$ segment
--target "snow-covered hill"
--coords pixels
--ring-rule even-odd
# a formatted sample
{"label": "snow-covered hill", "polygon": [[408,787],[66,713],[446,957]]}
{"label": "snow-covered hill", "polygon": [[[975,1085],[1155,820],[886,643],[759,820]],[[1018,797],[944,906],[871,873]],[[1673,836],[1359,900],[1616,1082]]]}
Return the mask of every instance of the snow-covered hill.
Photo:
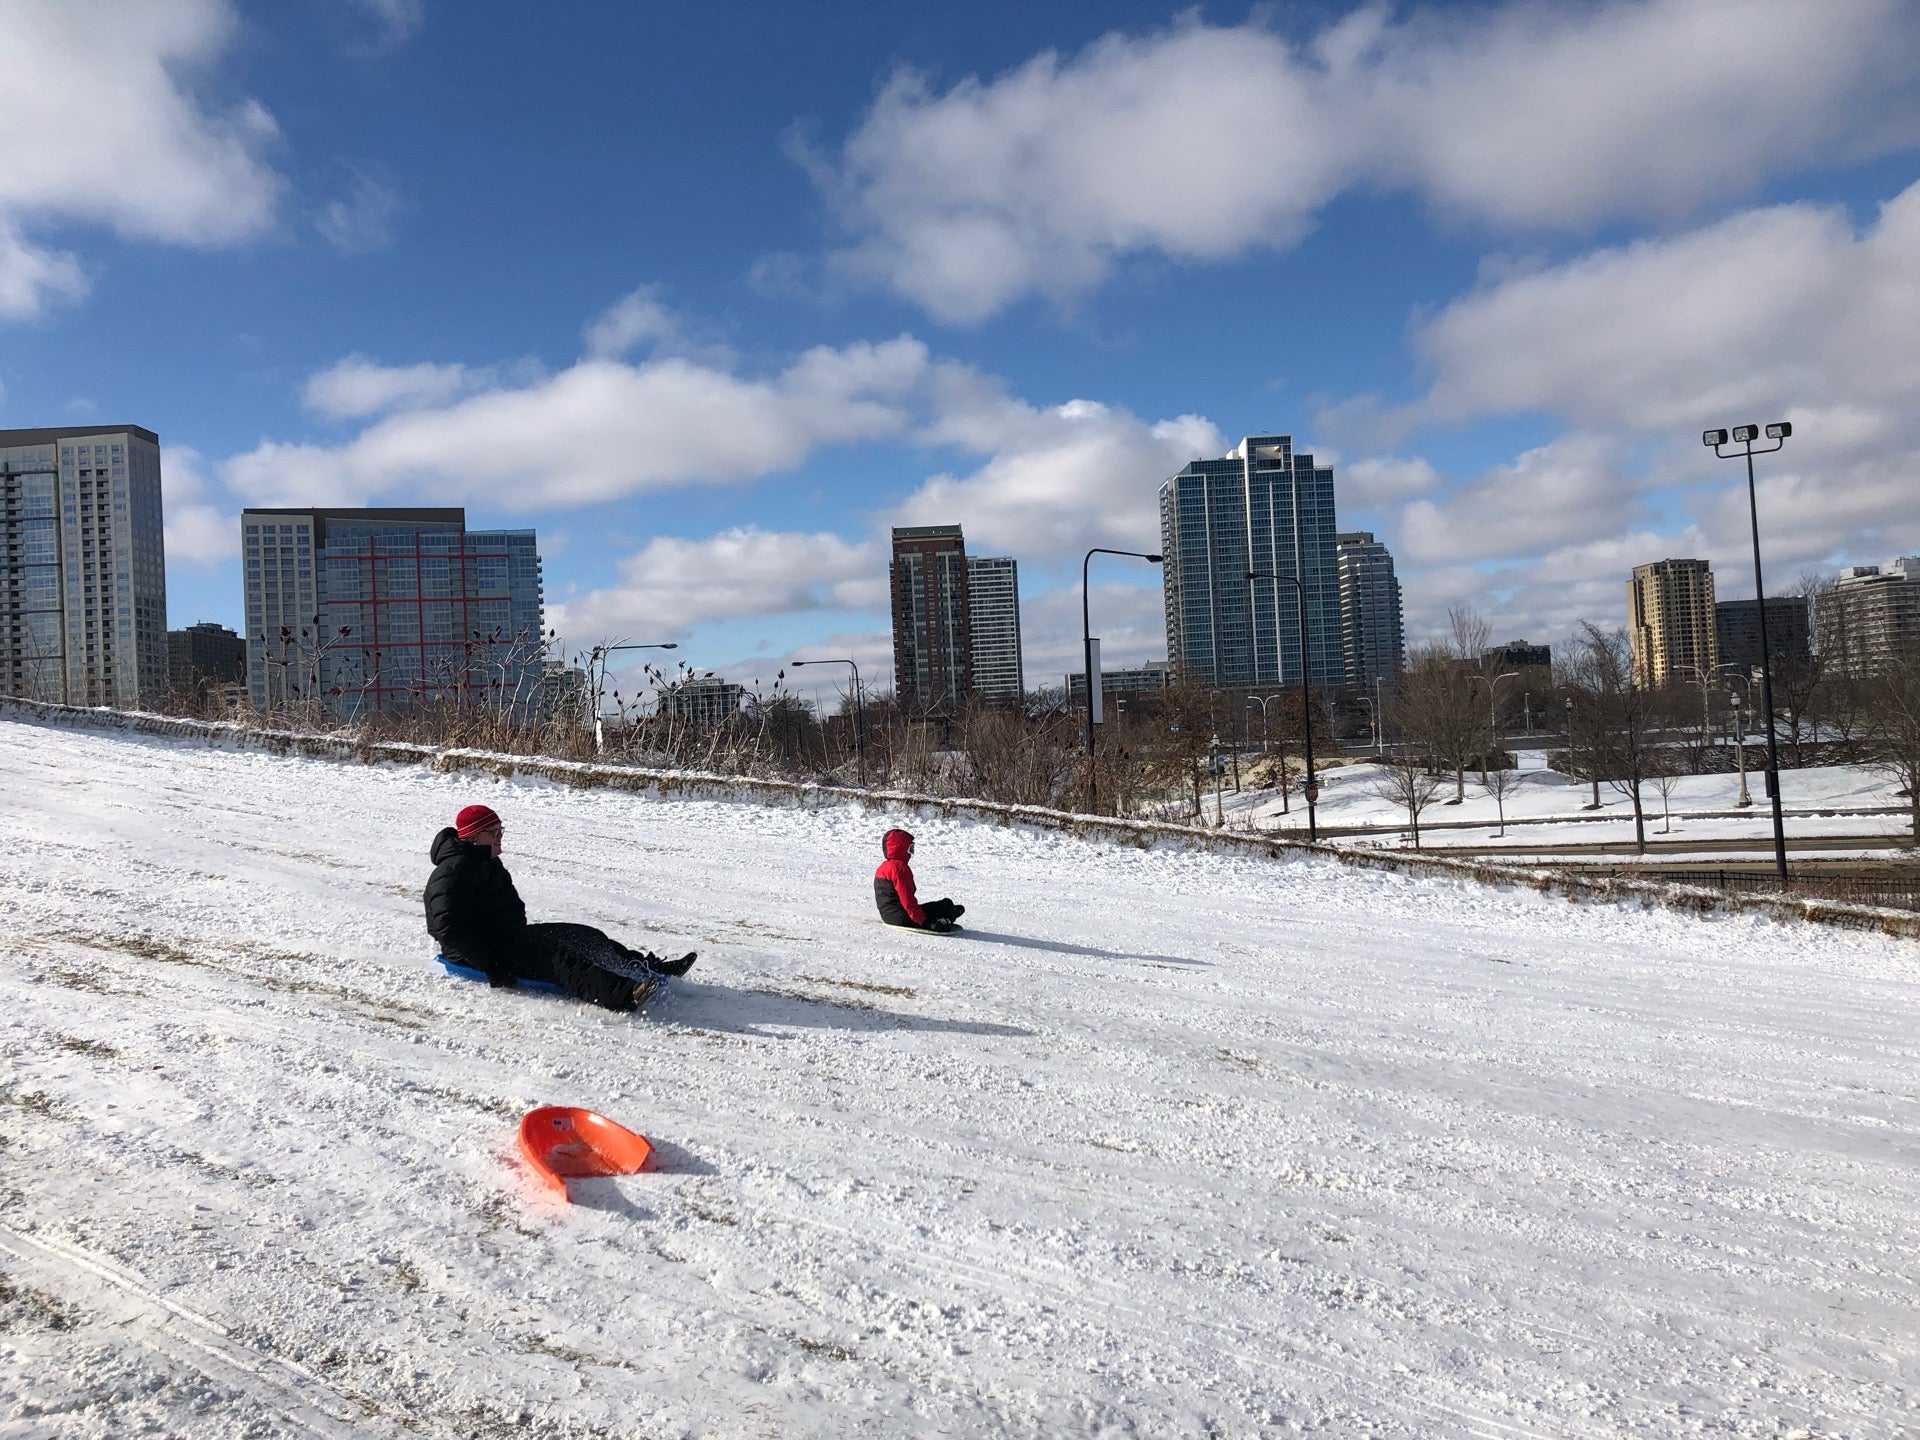
{"label": "snow-covered hill", "polygon": [[[1734,916],[1701,920],[1295,861],[1134,850],[966,823],[915,820],[923,888],[969,904],[965,938],[886,931],[873,917],[869,877],[888,816],[632,797],[0,724],[0,1436],[687,1436],[1368,1434],[1381,1436],[1900,1435],[1920,1405],[1920,950],[1910,942]],[[579,918],[654,947],[698,946],[700,965],[653,1013],[635,1017],[448,980],[432,967],[417,905],[432,832],[472,799],[506,816],[509,863],[537,918]],[[655,1139],[657,1170],[575,1185],[572,1208],[541,1197],[513,1158],[514,1122],[536,1103],[591,1105]]]}

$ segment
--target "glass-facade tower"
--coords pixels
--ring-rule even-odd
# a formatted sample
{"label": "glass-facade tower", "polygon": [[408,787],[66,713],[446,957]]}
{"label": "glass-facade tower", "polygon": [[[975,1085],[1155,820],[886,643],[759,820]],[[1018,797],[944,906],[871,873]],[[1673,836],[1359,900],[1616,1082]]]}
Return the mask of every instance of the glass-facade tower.
{"label": "glass-facade tower", "polygon": [[[1298,683],[1303,664],[1312,684],[1338,685],[1343,673],[1332,468],[1316,466],[1311,454],[1295,454],[1291,435],[1250,436],[1222,459],[1195,461],[1162,484],[1160,495],[1168,659],[1179,678],[1193,683],[1228,686]],[[1295,579],[1305,588],[1306,632],[1302,637]],[[1268,572],[1283,579],[1247,581],[1248,571]]]}
{"label": "glass-facade tower", "polygon": [[395,509],[338,510],[248,509],[242,516],[250,699],[266,711],[306,698],[341,720],[441,700],[537,714],[545,661],[541,564],[533,531],[467,531],[463,509]]}

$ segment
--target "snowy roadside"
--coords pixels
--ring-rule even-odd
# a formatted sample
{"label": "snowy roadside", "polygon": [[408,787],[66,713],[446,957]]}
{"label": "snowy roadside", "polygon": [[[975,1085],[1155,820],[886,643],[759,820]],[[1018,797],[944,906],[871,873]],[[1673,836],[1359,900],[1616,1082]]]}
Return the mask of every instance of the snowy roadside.
{"label": "snowy roadside", "polygon": [[[1119,847],[941,818],[916,820],[924,881],[969,902],[973,934],[947,939],[887,931],[872,920],[868,878],[885,818],[851,806],[805,811],[316,762],[0,722],[0,1282],[0,1433],[8,1436],[1153,1434],[1610,1435],[1671,1432],[1900,1434],[1916,1395],[1919,989],[1911,942],[1767,922],[1618,909],[1337,865]],[[700,946],[701,965],[656,1014],[632,1018],[450,982],[430,969],[416,902],[431,830],[471,797],[509,816],[509,862],[536,911]],[[510,1153],[516,1115],[546,1102],[590,1104],[650,1134],[663,1163],[643,1176],[577,1184],[570,1210],[539,1199]]]}
{"label": "snowy roadside", "polygon": [[[1864,849],[1885,848],[1911,842],[1910,809],[1891,780],[1862,766],[1829,766],[1782,772],[1782,804],[1790,837],[1861,837]],[[1634,833],[1631,801],[1605,782],[1599,788],[1600,810],[1590,811],[1592,787],[1546,768],[1544,751],[1516,751],[1520,766],[1503,806],[1507,839],[1541,847],[1631,841]],[[1762,852],[1771,846],[1771,817],[1758,772],[1749,776],[1750,807],[1738,807],[1738,775],[1681,776],[1666,803],[1651,784],[1642,793],[1649,838],[1749,841]],[[1364,761],[1323,770],[1317,820],[1335,844],[1364,843],[1402,834],[1407,824],[1404,809],[1378,792],[1378,767]],[[1421,818],[1423,845],[1430,849],[1483,844],[1501,829],[1502,804],[1487,794],[1470,772],[1459,804],[1450,778]],[[1218,799],[1226,824],[1294,838],[1305,829],[1305,803],[1297,791],[1285,802],[1273,791],[1246,789],[1236,792],[1227,784]],[[1214,819],[1216,799],[1208,791],[1202,806],[1204,820]],[[1672,831],[1663,829],[1670,811]]]}

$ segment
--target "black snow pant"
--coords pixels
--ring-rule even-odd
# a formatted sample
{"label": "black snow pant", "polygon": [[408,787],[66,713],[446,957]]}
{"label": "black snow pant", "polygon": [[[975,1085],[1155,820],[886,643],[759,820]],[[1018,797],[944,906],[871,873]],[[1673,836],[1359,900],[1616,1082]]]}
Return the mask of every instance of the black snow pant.
{"label": "black snow pant", "polygon": [[949,898],[942,898],[922,903],[922,908],[928,922],[954,922],[964,911],[964,906],[958,904]]}
{"label": "black snow pant", "polygon": [[[575,997],[614,1010],[628,1010],[635,1007],[635,970],[650,970],[655,957],[648,953],[632,951],[594,927],[572,923],[528,924],[513,960],[516,978],[554,982]],[[603,961],[631,972],[623,975],[603,966]]]}

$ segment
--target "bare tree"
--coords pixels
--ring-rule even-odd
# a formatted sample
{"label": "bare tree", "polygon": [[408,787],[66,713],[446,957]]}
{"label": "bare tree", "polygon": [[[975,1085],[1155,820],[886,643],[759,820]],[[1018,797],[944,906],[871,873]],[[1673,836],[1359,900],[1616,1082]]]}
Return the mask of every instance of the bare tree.
{"label": "bare tree", "polygon": [[1490,622],[1470,608],[1461,607],[1448,610],[1450,651],[1455,658],[1476,668],[1482,668],[1490,640],[1491,630]]}
{"label": "bare tree", "polygon": [[1473,677],[1478,672],[1447,646],[1424,646],[1415,650],[1395,692],[1396,712],[1403,738],[1424,756],[1454,772],[1455,794],[1449,805],[1464,801],[1464,775],[1485,747],[1487,724],[1484,707],[1475,693]]}
{"label": "bare tree", "polygon": [[1663,835],[1671,832],[1671,799],[1684,770],[1671,746],[1655,751],[1650,761],[1649,778],[1661,797],[1663,808]]}
{"label": "bare tree", "polygon": [[1444,784],[1444,777],[1432,768],[1425,757],[1411,750],[1403,749],[1386,757],[1379,765],[1372,787],[1375,794],[1396,804],[1406,812],[1415,850],[1421,848],[1420,817]]}
{"label": "bare tree", "polygon": [[1506,763],[1508,756],[1503,752],[1494,758],[1500,762],[1484,770],[1478,783],[1489,796],[1495,799],[1499,818],[1499,835],[1504,837],[1504,803],[1520,788],[1520,772],[1516,766],[1509,767]]}
{"label": "bare tree", "polygon": [[1657,728],[1663,717],[1663,697],[1634,685],[1630,645],[1625,630],[1606,631],[1584,621],[1575,636],[1567,670],[1576,713],[1585,717],[1593,743],[1593,775],[1632,801],[1637,852],[1645,854],[1646,842],[1642,786],[1652,775]]}
{"label": "bare tree", "polygon": [[1905,792],[1908,801],[1911,835],[1920,842],[1920,647],[1911,647],[1884,663],[1868,687],[1870,721],[1864,748],[1867,764],[1895,781]]}

